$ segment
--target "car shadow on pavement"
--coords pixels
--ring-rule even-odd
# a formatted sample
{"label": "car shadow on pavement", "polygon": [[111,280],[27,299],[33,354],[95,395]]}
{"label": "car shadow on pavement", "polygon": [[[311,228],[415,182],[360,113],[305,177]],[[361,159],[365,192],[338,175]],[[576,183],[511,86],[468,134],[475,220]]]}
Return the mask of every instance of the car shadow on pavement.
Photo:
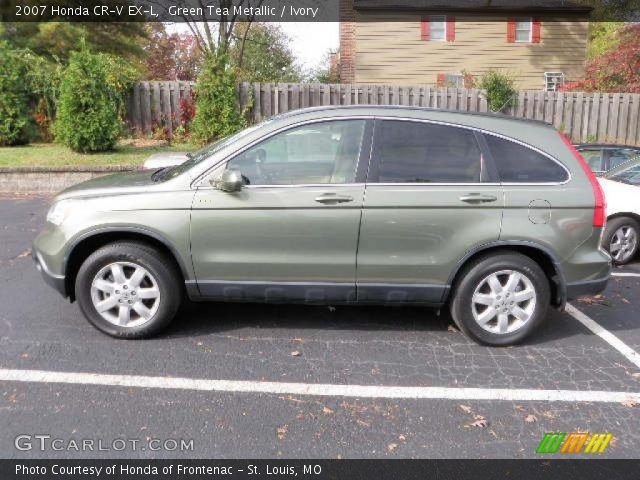
{"label": "car shadow on pavement", "polygon": [[[460,344],[470,344],[474,342],[458,331],[446,307],[439,310],[433,308],[409,306],[341,306],[280,304],[236,303],[203,303],[186,301],[166,334],[169,337],[191,337],[240,330],[245,328],[335,331],[405,332],[428,333],[447,338],[448,342]],[[566,314],[550,309],[546,320],[540,328],[524,341],[523,345],[545,344],[584,333],[578,323]]]}

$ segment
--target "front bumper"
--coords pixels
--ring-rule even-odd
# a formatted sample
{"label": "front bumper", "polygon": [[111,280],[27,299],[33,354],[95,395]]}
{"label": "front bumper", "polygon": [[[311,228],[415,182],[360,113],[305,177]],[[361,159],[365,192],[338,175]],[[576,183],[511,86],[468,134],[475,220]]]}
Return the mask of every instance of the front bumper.
{"label": "front bumper", "polygon": [[36,268],[41,274],[45,282],[61,294],[65,298],[69,296],[66,290],[65,276],[63,275],[54,274],[47,265],[41,253],[34,247],[32,250],[32,256],[36,264]]}

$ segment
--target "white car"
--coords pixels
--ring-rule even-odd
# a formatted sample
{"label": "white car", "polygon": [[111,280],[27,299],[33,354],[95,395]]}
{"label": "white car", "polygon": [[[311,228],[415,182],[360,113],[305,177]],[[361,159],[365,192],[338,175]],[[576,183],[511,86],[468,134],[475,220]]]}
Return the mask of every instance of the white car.
{"label": "white car", "polygon": [[607,172],[605,176],[598,179],[604,191],[607,205],[606,211],[607,217],[607,223],[603,239],[603,246],[610,254],[616,264],[627,264],[634,258],[638,251],[640,232],[640,157],[637,157]]}
{"label": "white car", "polygon": [[146,159],[143,165],[143,169],[153,169],[164,168],[181,164],[189,158],[189,154],[186,152],[160,152],[152,155]]}

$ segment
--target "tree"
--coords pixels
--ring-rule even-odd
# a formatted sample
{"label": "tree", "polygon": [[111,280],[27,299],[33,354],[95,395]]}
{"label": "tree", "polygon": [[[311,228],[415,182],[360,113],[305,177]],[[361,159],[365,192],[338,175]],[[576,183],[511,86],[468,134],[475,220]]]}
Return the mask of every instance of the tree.
{"label": "tree", "polygon": [[612,22],[637,21],[640,10],[640,0],[578,0],[579,3],[593,7],[591,14],[591,20],[594,22]]}
{"label": "tree", "polygon": [[29,109],[30,93],[26,80],[29,65],[24,60],[24,52],[12,49],[6,42],[0,41],[0,146],[26,143],[28,139],[28,131],[32,123]]}
{"label": "tree", "polygon": [[238,109],[236,93],[236,78],[234,70],[228,67],[226,58],[209,54],[205,57],[197,83],[196,92],[196,115],[190,127],[194,138],[204,144],[234,133],[245,125],[244,119]]}
{"label": "tree", "polygon": [[292,42],[280,25],[272,23],[250,23],[245,22],[237,24],[234,34],[234,41],[231,46],[229,55],[231,65],[237,69],[237,75],[240,80],[255,82],[298,82],[302,80],[301,68],[297,65],[295,56],[288,45]]}
{"label": "tree", "polygon": [[586,68],[585,80],[572,83],[570,90],[640,93],[640,24],[627,24],[616,31],[617,41],[614,47],[589,61]]}
{"label": "tree", "polygon": [[617,46],[619,42],[617,31],[626,24],[619,22],[591,22],[589,29],[589,37],[588,58],[594,58],[603,54],[611,50]]}
{"label": "tree", "polygon": [[55,128],[56,138],[75,151],[82,152],[93,152],[109,150],[113,147],[122,129],[120,114],[121,99],[120,93],[108,75],[112,67],[105,56],[91,53],[85,46],[81,51],[72,53],[68,64],[62,76]]}
{"label": "tree", "polygon": [[184,80],[195,81],[202,61],[202,55],[193,36],[185,33],[177,33],[169,34],[162,23],[156,22],[149,25],[149,41],[144,47],[146,58],[146,77],[150,80]]}
{"label": "tree", "polygon": [[339,83],[340,79],[339,70],[337,62],[340,54],[337,52],[328,51],[323,58],[321,62],[317,67],[312,69],[306,76],[306,80],[310,82],[325,83]]}
{"label": "tree", "polygon": [[82,39],[93,52],[109,53],[130,62],[138,62],[144,55],[143,44],[148,36],[143,22],[89,22],[85,23],[75,22],[27,22],[13,23],[4,23],[0,35],[0,39],[4,39],[17,48],[26,48],[47,59],[56,59],[66,64],[72,51],[76,49]]}
{"label": "tree", "polygon": [[[251,23],[255,17],[252,13],[245,18],[240,18],[238,11],[248,7],[256,8],[261,6],[264,0],[219,0],[216,4],[221,13],[217,22],[211,22],[204,0],[197,0],[201,8],[202,15],[194,15],[190,13],[194,4],[193,0],[174,0],[174,5],[179,8],[188,7],[180,10],[182,19],[190,30],[199,48],[205,56],[212,55],[229,59],[228,54],[230,48],[234,42],[243,42],[245,37],[241,36],[234,36],[234,30],[239,21]],[[152,4],[154,0],[149,0]]]}

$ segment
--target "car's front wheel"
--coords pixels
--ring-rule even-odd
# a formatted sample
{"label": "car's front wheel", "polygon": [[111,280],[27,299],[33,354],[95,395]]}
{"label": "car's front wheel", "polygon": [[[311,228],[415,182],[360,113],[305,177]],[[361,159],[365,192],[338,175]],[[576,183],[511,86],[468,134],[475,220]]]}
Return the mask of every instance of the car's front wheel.
{"label": "car's front wheel", "polygon": [[545,318],[550,299],[550,289],[548,280],[539,265],[527,256],[513,252],[502,252],[481,256],[463,269],[455,286],[451,303],[451,314],[458,327],[470,337],[483,344],[495,346],[506,346],[520,342],[538,327]]}
{"label": "car's front wheel", "polygon": [[179,281],[180,275],[173,261],[151,246],[135,242],[117,242],[102,247],[89,256],[82,264],[76,277],[75,288],[76,297],[83,313],[90,323],[103,332],[115,337],[132,339],[149,337],[159,332],[169,324],[175,315],[181,302],[182,292]]}
{"label": "car's front wheel", "polygon": [[614,262],[619,265],[627,264],[634,258],[638,250],[640,229],[637,221],[632,218],[626,217],[619,217],[608,221],[606,227],[603,239],[604,248],[609,252]]}

